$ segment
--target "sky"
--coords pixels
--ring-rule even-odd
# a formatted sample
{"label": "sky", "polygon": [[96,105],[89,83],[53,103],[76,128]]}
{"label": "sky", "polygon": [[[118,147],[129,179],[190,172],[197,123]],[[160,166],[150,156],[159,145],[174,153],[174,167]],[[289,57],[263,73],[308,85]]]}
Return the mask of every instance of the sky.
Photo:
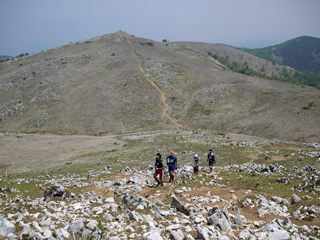
{"label": "sky", "polygon": [[123,30],[138,37],[146,38],[156,41],[166,39],[170,41],[188,41],[229,44],[234,46],[259,47],[274,45],[301,36],[311,36],[320,38],[320,0],[160,0],[43,0],[0,0],[0,55],[16,56],[22,53],[35,53],[74,42],[86,40],[98,36]]}

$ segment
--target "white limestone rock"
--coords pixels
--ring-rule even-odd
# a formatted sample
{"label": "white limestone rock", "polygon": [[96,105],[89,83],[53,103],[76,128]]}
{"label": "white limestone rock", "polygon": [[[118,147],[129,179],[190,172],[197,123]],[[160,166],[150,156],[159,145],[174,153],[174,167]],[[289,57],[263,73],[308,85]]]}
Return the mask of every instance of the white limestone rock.
{"label": "white limestone rock", "polygon": [[6,219],[2,216],[0,216],[0,235],[5,236],[6,236],[10,233],[14,233],[16,230],[16,229],[15,225]]}

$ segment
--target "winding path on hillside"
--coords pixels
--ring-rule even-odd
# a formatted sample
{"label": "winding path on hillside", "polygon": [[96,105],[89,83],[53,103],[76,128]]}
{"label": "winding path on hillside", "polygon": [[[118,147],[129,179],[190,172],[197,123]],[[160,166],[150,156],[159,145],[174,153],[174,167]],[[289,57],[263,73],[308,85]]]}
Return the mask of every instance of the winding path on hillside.
{"label": "winding path on hillside", "polygon": [[145,72],[142,66],[142,60],[140,56],[140,55],[137,54],[136,49],[133,44],[131,40],[132,39],[127,39],[129,44],[130,45],[132,50],[132,54],[135,55],[139,62],[139,69],[146,79],[159,93],[160,99],[162,103],[163,107],[162,115],[166,118],[174,125],[176,129],[180,129],[181,127],[181,125],[174,120],[167,112],[169,108],[169,106],[167,103],[167,98],[165,92],[160,89],[152,80],[145,75]]}

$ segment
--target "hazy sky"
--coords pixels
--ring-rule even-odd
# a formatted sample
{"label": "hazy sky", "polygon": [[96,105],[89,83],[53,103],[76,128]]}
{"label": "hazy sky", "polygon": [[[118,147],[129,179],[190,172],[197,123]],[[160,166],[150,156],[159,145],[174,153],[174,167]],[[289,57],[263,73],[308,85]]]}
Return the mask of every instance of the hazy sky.
{"label": "hazy sky", "polygon": [[263,41],[273,45],[300,36],[306,35],[320,38],[320,0],[160,0],[54,0],[0,0],[0,55],[8,55],[15,56],[21,53],[33,53],[63,45],[122,30],[139,37],[148,38],[157,41],[164,39],[172,41],[195,41],[213,43],[223,43],[237,45],[250,42],[253,48],[256,41]]}

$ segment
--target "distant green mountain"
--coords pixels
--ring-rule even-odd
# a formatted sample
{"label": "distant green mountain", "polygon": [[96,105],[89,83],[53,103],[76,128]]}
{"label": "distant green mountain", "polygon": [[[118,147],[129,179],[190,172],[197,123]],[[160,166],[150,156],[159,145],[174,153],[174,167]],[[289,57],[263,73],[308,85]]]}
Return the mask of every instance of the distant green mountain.
{"label": "distant green mountain", "polygon": [[4,55],[0,55],[0,59],[3,58],[13,58],[15,57]]}
{"label": "distant green mountain", "polygon": [[0,63],[8,61],[10,59],[15,58],[13,57],[4,55],[0,55]]}
{"label": "distant green mountain", "polygon": [[302,36],[285,42],[280,44],[263,48],[252,49],[244,48],[236,48],[238,49],[256,56],[275,63],[286,65],[295,69],[298,70],[295,74],[289,81],[320,88],[320,39],[318,38],[306,36]]}
{"label": "distant green mountain", "polygon": [[285,42],[280,44],[263,48],[252,49],[244,48],[239,49],[251,54],[270,61],[282,64],[287,65],[296,69],[317,73],[320,72],[320,38],[311,37],[307,36],[303,36]]}

